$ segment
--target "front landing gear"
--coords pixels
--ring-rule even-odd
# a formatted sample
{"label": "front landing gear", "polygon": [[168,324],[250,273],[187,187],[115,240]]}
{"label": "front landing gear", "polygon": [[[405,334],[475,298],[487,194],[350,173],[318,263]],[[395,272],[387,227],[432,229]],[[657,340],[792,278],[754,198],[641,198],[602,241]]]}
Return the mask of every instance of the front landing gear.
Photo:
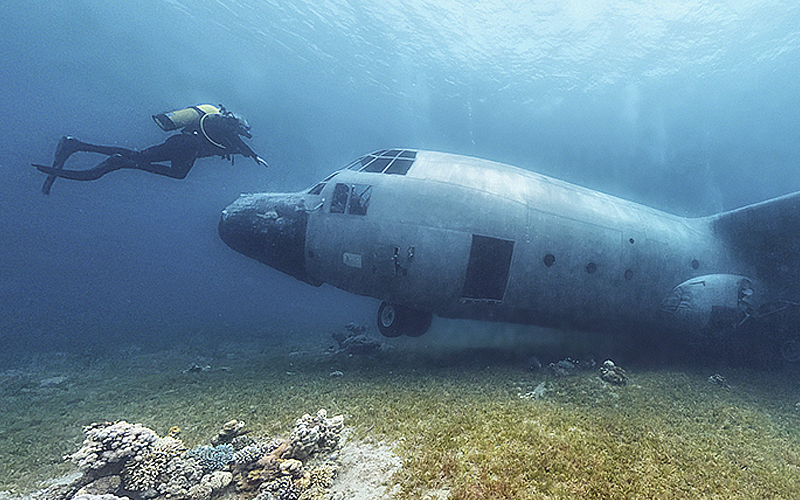
{"label": "front landing gear", "polygon": [[397,337],[402,335],[406,335],[412,337],[419,337],[428,331],[432,321],[432,313],[413,309],[403,306],[391,304],[384,301],[380,305],[377,317],[378,329],[385,337]]}

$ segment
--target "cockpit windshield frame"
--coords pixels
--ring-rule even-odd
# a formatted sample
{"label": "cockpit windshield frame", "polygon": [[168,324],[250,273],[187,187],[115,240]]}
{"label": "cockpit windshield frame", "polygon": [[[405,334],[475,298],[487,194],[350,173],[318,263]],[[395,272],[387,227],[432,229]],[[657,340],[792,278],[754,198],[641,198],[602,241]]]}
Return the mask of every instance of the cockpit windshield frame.
{"label": "cockpit windshield frame", "polygon": [[356,170],[360,172],[378,173],[382,173],[398,175],[405,175],[411,167],[416,159],[417,151],[412,150],[393,149],[389,150],[380,150],[361,157],[350,163],[345,169],[350,170]]}

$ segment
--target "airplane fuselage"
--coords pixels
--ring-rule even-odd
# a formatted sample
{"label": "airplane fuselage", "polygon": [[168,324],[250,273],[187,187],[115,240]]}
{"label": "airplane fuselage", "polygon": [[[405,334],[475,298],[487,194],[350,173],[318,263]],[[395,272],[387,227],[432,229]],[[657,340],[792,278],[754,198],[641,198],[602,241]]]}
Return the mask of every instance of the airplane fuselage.
{"label": "airplane fuselage", "polygon": [[[391,172],[403,149],[365,156],[306,192],[290,194],[246,194],[224,211],[219,232],[229,246],[311,284],[326,283],[346,291],[446,317],[471,318],[606,331],[622,328],[663,328],[666,312],[679,314],[686,293],[675,295],[676,286],[704,276],[721,276],[720,304],[736,309],[743,290],[738,279],[756,273],[716,237],[709,218],[686,219],[525,170],[475,158],[423,151],[408,151],[405,165]],[[260,235],[258,241],[241,242],[247,234]],[[291,245],[280,243],[292,230]],[[379,159],[389,164],[371,168]],[[279,261],[294,257],[291,266]]]}

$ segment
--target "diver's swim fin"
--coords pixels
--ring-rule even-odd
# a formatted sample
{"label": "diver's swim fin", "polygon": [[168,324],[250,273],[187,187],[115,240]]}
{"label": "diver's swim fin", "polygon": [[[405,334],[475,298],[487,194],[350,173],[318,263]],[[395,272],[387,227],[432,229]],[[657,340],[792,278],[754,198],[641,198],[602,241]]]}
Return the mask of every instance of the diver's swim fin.
{"label": "diver's swim fin", "polygon": [[[48,184],[50,178],[61,177],[74,180],[91,180],[98,179],[108,171],[104,169],[70,170],[33,163],[31,165],[48,176],[43,187],[43,193]],[[48,185],[52,186],[52,181]]]}
{"label": "diver's swim fin", "polygon": [[[62,136],[59,141],[56,148],[52,167],[58,169],[62,169],[65,162],[72,154],[80,149],[81,143],[71,136]],[[42,193],[46,195],[50,194],[51,188],[57,176],[52,174],[51,173],[44,182],[42,188]]]}
{"label": "diver's swim fin", "polygon": [[41,190],[43,194],[48,195],[50,194],[51,189],[54,182],[57,177],[56,175],[48,175],[42,186]]}
{"label": "diver's swim fin", "polygon": [[[60,168],[60,166],[54,166],[50,167],[39,164],[31,164],[36,168],[49,176],[55,176],[73,180],[87,181],[98,179],[109,172],[125,168],[138,168],[136,162],[130,159],[125,158],[118,154],[113,154],[96,166],[92,168],[84,170],[71,170]],[[143,167],[143,170],[152,171]]]}
{"label": "diver's swim fin", "polygon": [[[49,174],[45,180],[42,186],[41,190],[44,195],[49,195],[53,184],[58,176],[54,174]],[[54,166],[49,168],[61,170],[63,166],[63,162],[62,164],[56,166],[54,161]],[[38,167],[40,165],[31,164]]]}

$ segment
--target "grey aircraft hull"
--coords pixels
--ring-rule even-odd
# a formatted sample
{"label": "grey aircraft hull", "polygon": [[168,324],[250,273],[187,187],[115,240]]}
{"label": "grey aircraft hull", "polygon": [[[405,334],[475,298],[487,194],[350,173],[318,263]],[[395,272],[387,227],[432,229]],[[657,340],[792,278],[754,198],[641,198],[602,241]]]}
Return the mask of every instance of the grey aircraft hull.
{"label": "grey aircraft hull", "polygon": [[[514,167],[476,158],[425,151],[385,150],[362,157],[309,190],[290,194],[245,194],[223,211],[218,231],[223,240],[234,249],[313,285],[326,283],[346,291],[384,300],[378,325],[385,334],[424,334],[431,313],[444,317],[480,319],[602,331],[642,329],[699,332],[732,328],[758,315],[759,307],[786,299],[796,288],[794,238],[785,240],[787,227],[794,227],[799,197],[794,195],[710,217],[685,218]],[[752,238],[780,237],[786,241],[776,249]]]}

